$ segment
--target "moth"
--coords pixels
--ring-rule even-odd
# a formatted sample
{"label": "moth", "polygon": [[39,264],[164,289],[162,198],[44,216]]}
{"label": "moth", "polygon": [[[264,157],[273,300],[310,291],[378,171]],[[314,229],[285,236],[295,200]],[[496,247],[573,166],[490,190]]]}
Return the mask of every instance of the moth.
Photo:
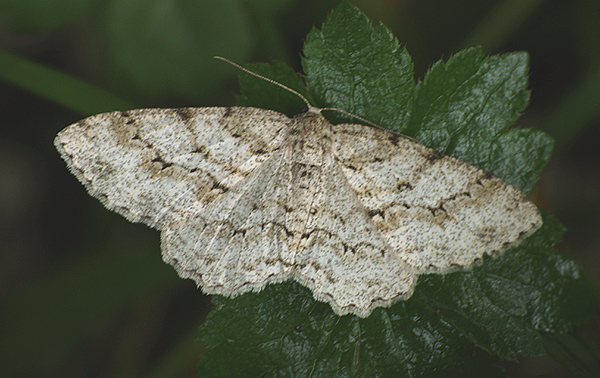
{"label": "moth", "polygon": [[274,111],[249,107],[216,107],[165,109],[144,109],[104,113],[81,120],[58,133],[54,144],[74,176],[105,206],[134,222],[141,222],[160,231],[163,259],[174,266],[181,277],[193,279],[205,293],[232,296],[263,289],[267,284],[293,279],[310,289],[317,300],[329,303],[336,314],[367,317],[374,309],[411,296],[419,274],[459,269],[478,264],[484,254],[495,255],[521,241],[541,226],[542,221],[535,205],[513,186],[483,170],[429,148],[405,136],[381,128],[348,123],[333,125],[300,94],[278,83],[274,83],[302,97],[309,110],[293,118]]}

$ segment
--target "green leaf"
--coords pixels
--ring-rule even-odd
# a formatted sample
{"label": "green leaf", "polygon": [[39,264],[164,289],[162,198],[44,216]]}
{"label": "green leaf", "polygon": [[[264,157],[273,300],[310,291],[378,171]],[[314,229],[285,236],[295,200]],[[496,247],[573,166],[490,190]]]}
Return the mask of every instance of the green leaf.
{"label": "green leaf", "polygon": [[572,260],[553,252],[550,248],[565,231],[556,219],[546,217],[543,227],[519,246],[508,251],[500,258],[484,257],[483,265],[466,272],[458,272],[444,275],[430,274],[421,278],[414,299],[425,303],[439,311],[442,316],[476,344],[492,353],[508,359],[514,359],[519,355],[535,356],[544,354],[543,332],[563,333],[569,330],[572,325],[581,321],[592,312],[590,290],[582,278],[584,269]]}
{"label": "green leaf", "polygon": [[466,272],[458,272],[445,275],[431,274],[420,280],[415,294],[408,301],[396,303],[387,309],[377,309],[366,319],[351,316],[337,317],[325,303],[315,301],[309,290],[296,283],[270,285],[259,293],[249,293],[235,299],[214,297],[215,308],[201,328],[200,339],[209,346],[200,364],[201,377],[239,376],[241,372],[251,372],[247,376],[259,376],[267,371],[270,376],[301,376],[311,371],[327,376],[426,376],[444,371],[445,376],[498,376],[490,356],[466,342],[465,337],[479,347],[504,358],[514,359],[518,355],[540,355],[544,353],[544,332],[566,332],[573,324],[581,321],[593,311],[590,290],[582,278],[583,270],[577,263],[549,250],[563,232],[562,226],[552,218],[547,218],[543,228],[526,241],[522,248],[509,251],[501,258],[486,258],[483,265]]}
{"label": "green leaf", "polygon": [[[356,8],[343,1],[330,15],[323,25],[322,30],[312,29],[307,38],[304,47],[305,58],[302,60],[307,82],[317,102],[321,107],[332,107],[344,110],[396,131],[401,131],[410,110],[409,106],[415,84],[413,78],[413,64],[407,51],[399,46],[399,42],[385,26],[381,24],[373,28],[368,18]],[[356,121],[352,118],[342,117],[342,119]]]}
{"label": "green leaf", "polygon": [[[539,355],[545,352],[543,334],[565,332],[590,314],[594,298],[579,264],[552,251],[552,246],[561,239],[564,229],[555,218],[545,217],[544,226],[518,246],[495,258],[484,258],[483,264],[466,271],[444,274],[431,274],[420,278],[414,294],[410,299],[373,311],[370,317],[337,316],[326,303],[315,301],[309,290],[294,282],[270,285],[258,293],[248,293],[233,299],[213,296],[215,307],[200,330],[200,338],[208,347],[198,367],[202,377],[253,376],[281,377],[285,376],[346,377],[371,376],[466,376],[481,377],[504,376],[494,363],[497,357],[512,359],[520,355]],[[403,130],[428,145],[491,170],[526,191],[531,190],[549,157],[553,141],[543,133],[526,129],[507,130],[527,104],[527,56],[519,53],[484,58],[479,49],[468,49],[453,56],[445,63],[436,63],[418,86],[412,78],[412,64],[408,55],[383,25],[372,27],[367,18],[347,3],[342,3],[333,11],[320,30],[313,30],[307,38],[303,62],[311,96],[320,106],[341,108],[395,130]],[[285,96],[276,97],[264,88],[255,93],[257,78],[242,79],[243,104],[269,104],[271,109],[284,110],[291,100]],[[278,64],[270,68],[261,65],[259,71],[302,91],[298,77]]]}
{"label": "green leaf", "polygon": [[537,182],[538,175],[549,159],[553,144],[551,138],[543,133],[530,131],[523,133],[516,130],[507,131],[527,105],[529,93],[526,88],[527,84],[528,59],[526,53],[512,53],[484,58],[480,48],[471,48],[455,54],[446,62],[436,62],[417,88],[409,122],[404,132],[427,146],[487,170],[529,194]]}
{"label": "green leaf", "polygon": [[484,58],[480,48],[471,48],[453,55],[447,62],[436,62],[414,92],[413,64],[407,51],[401,47],[388,29],[382,24],[372,27],[367,17],[348,3],[341,3],[324,23],[322,30],[313,29],[308,35],[304,50],[303,66],[307,76],[307,82],[319,106],[339,108],[367,119],[379,125],[415,138],[425,145],[487,170],[527,193],[532,191],[552,151],[553,141],[549,136],[537,131],[507,131],[527,105],[529,98],[527,87],[528,56],[524,53],[513,53]]}
{"label": "green leaf", "polygon": [[289,282],[268,286],[259,293],[249,293],[233,300],[214,296],[215,308],[200,329],[201,340],[209,345],[200,362],[200,377],[225,377],[238,376],[259,377],[266,373],[270,377],[289,377],[310,376],[314,377],[423,376],[442,374],[446,377],[459,376],[467,371],[476,377],[498,377],[503,376],[493,364],[494,359],[468,342],[434,311],[415,301],[395,304],[390,310],[376,310],[370,318],[363,319],[353,316],[337,317],[326,304],[314,300],[309,290],[296,283]]}
{"label": "green leaf", "polygon": [[489,153],[487,153],[489,160],[482,162],[479,166],[510,183],[514,186],[522,191],[526,194],[530,194],[539,180],[539,176],[550,158],[554,145],[554,140],[547,134],[538,130],[528,129],[514,129],[500,135],[491,143]]}

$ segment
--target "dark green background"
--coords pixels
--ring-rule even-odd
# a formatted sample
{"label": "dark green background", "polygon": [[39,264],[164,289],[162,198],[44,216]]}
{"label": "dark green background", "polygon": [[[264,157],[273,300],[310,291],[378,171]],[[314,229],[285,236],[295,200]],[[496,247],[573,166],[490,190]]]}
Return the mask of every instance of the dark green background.
{"label": "dark green background", "polygon": [[[96,112],[134,107],[231,105],[237,89],[234,69],[210,58],[220,54],[241,63],[281,59],[300,71],[300,53],[305,36],[313,25],[318,27],[338,1],[186,1],[0,0],[0,123],[2,127],[0,145],[0,309],[15,327],[7,330],[22,345],[3,345],[1,349],[26,350],[5,362],[0,354],[0,365],[42,376],[193,376],[201,347],[194,343],[195,332],[209,308],[209,301],[191,282],[178,279],[173,269],[160,260],[158,233],[104,210],[70,175],[51,144],[54,134],[68,124]],[[487,54],[524,50],[531,55],[531,103],[517,125],[544,130],[557,139],[556,151],[533,197],[540,206],[557,216],[568,228],[561,251],[580,260],[596,285],[600,287],[600,233],[600,148],[600,48],[600,4],[597,0],[437,1],[354,1],[374,22],[383,21],[413,56],[417,78],[422,76],[434,62],[470,45],[482,44]],[[512,376],[533,376],[544,373],[564,374],[551,360],[540,358],[505,364]],[[600,348],[600,327],[595,317],[577,331],[598,355]],[[54,75],[58,71],[108,91],[91,95],[85,86]],[[80,104],[66,108],[60,95],[71,96],[81,91]],[[54,71],[39,70],[34,61]]]}

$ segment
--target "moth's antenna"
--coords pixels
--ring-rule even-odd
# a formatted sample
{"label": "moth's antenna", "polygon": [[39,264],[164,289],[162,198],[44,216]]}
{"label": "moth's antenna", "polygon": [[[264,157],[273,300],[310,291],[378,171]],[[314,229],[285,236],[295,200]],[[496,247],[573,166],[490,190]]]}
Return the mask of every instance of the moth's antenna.
{"label": "moth's antenna", "polygon": [[249,70],[236,63],[229,60],[225,58],[218,56],[214,56],[214,58],[224,61],[228,63],[249,74],[262,79],[268,82],[276,85],[294,94],[303,100],[309,109],[314,109],[314,107],[309,103],[307,99],[298,92],[276,81],[256,73]]}
{"label": "moth's antenna", "polygon": [[374,127],[384,129],[384,128],[364,118],[348,112],[337,108],[322,108],[321,110],[335,111],[349,116],[364,122]]}
{"label": "moth's antenna", "polygon": [[215,59],[218,59],[228,63],[249,74],[262,79],[268,82],[278,86],[296,95],[304,101],[310,111],[317,111],[319,112],[323,110],[337,111],[338,112],[350,116],[366,123],[374,127],[383,129],[382,127],[372,122],[361,117],[337,108],[327,108],[319,109],[314,107],[309,103],[307,99],[298,92],[276,81],[251,71],[238,64],[220,56],[214,56]]}

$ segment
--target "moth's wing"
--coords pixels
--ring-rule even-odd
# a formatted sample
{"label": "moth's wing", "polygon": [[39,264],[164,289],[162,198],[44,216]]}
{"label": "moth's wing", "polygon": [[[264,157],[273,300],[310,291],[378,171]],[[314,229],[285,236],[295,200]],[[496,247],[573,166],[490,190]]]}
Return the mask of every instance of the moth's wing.
{"label": "moth's wing", "polygon": [[80,121],[62,130],[55,139],[55,145],[72,172],[85,186],[91,195],[98,198],[106,207],[119,213],[134,222],[142,222],[159,229],[163,228],[168,216],[192,209],[199,211],[250,173],[271,155],[283,138],[283,132],[289,119],[280,113],[256,108],[232,107],[219,108],[146,109],[99,114]]}
{"label": "moth's wing", "polygon": [[422,272],[439,271],[470,265],[480,260],[484,253],[491,254],[497,253],[518,242],[541,226],[542,221],[535,205],[514,187],[500,179],[476,167],[428,148],[410,139],[386,130],[350,124],[334,126],[334,153],[341,165],[344,174],[381,234],[401,258]]}
{"label": "moth's wing", "polygon": [[271,282],[279,282],[293,277],[312,291],[316,299],[330,303],[335,312],[340,315],[351,313],[366,317],[376,306],[387,305],[398,298],[411,296],[417,276],[412,267],[397,257],[379,234],[331,155],[325,155],[323,161],[314,161],[310,164],[300,163],[301,157],[294,154],[291,147],[294,143],[287,143],[256,170],[200,213],[181,214],[180,218],[166,226],[162,235],[162,249],[166,260],[175,266],[181,276],[194,279],[207,293],[234,296],[251,290],[258,291]]}
{"label": "moth's wing", "polygon": [[174,266],[182,278],[192,278],[206,293],[233,296],[252,290],[258,291],[270,282],[278,282],[288,279],[293,268],[295,251],[292,241],[293,233],[289,218],[290,210],[288,206],[292,193],[293,183],[290,176],[290,161],[286,148],[281,148],[273,153],[269,159],[245,178],[209,205],[201,212],[181,212],[166,226],[161,235],[163,258]]}
{"label": "moth's wing", "polygon": [[416,270],[398,257],[382,235],[378,231],[353,189],[344,176],[339,164],[333,158],[323,169],[318,187],[319,191],[312,202],[310,214],[296,259],[296,270],[293,274],[298,281],[312,290],[315,298],[319,300],[329,302],[335,312],[339,315],[351,313],[363,317],[368,316],[374,308],[388,305],[401,298],[407,298],[412,295],[417,278]]}
{"label": "moth's wing", "polygon": [[[307,223],[317,195],[323,190],[322,186],[323,153],[312,154],[319,162],[306,157],[307,151],[302,146],[313,143],[318,151],[320,142],[307,143],[300,132],[293,135],[259,167],[200,212],[182,212],[165,227],[162,234],[162,249],[165,260],[174,265],[182,277],[194,279],[205,293],[233,296],[252,290],[258,291],[271,282],[280,282],[296,275],[299,249],[303,249],[307,237],[306,232]],[[301,264],[311,264],[308,258],[304,258]],[[308,285],[311,289],[315,287],[312,280]]]}

